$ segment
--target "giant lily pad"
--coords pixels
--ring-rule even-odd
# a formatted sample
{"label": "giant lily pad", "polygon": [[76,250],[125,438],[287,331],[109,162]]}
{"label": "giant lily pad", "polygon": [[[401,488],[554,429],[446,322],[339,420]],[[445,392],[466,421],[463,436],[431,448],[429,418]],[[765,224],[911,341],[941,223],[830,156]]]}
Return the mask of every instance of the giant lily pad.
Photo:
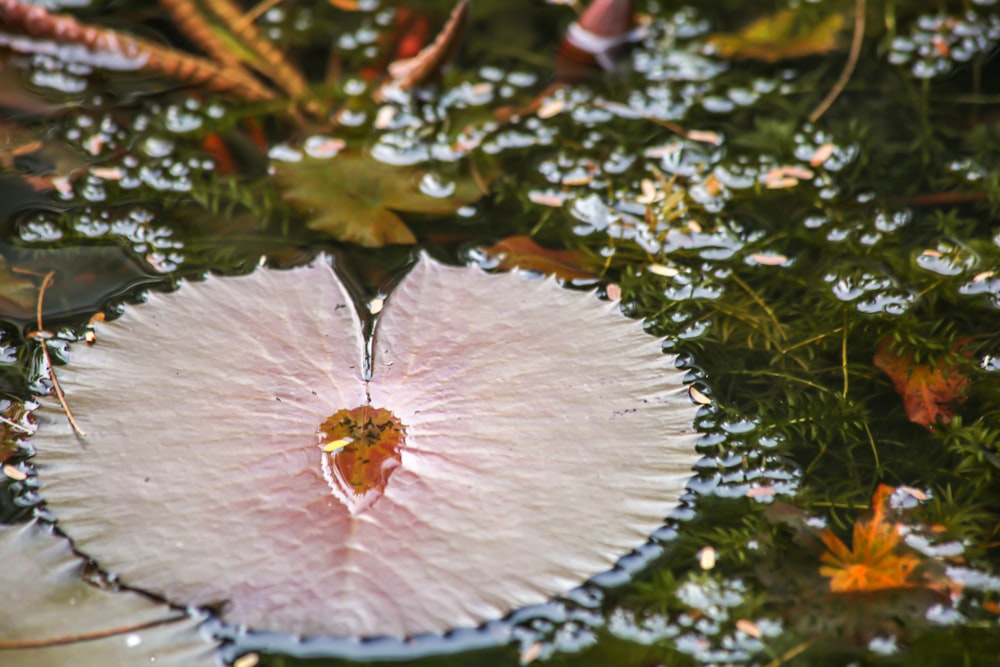
{"label": "giant lily pad", "polygon": [[146,666],[151,664],[182,667],[215,666],[212,647],[200,639],[198,630],[199,620],[135,592],[113,592],[85,583],[82,579],[86,562],[72,553],[68,541],[52,535],[51,531],[36,523],[22,526],[0,526],[0,587],[4,601],[0,605],[0,663],[6,667],[35,667],[47,665],[71,665],[75,667]]}
{"label": "giant lily pad", "polygon": [[35,443],[43,498],[79,548],[130,584],[187,604],[226,601],[224,620],[291,633],[353,636],[408,635],[476,625],[523,605],[539,603],[611,567],[618,558],[643,543],[675,506],[696,459],[692,405],[671,357],[613,304],[515,273],[490,275],[478,269],[447,267],[424,257],[388,298],[371,342],[370,379],[365,378],[366,341],[348,293],[328,264],[186,284],[178,294],[150,294],[149,302],[98,328],[94,346],[77,345],[58,376],[85,437],[79,439],[54,401],[44,401]]}
{"label": "giant lily pad", "polygon": [[300,162],[276,163],[275,177],[287,202],[308,217],[308,227],[313,230],[327,232],[338,240],[356,243],[368,247],[380,247],[390,244],[413,244],[417,240],[397,213],[415,213],[442,216],[454,214],[458,209],[481,198],[482,191],[471,176],[464,177],[442,189],[442,196],[432,196],[420,191],[421,182],[427,175],[427,170],[416,166],[395,166],[380,162],[363,151],[345,151],[331,158],[303,158]]}

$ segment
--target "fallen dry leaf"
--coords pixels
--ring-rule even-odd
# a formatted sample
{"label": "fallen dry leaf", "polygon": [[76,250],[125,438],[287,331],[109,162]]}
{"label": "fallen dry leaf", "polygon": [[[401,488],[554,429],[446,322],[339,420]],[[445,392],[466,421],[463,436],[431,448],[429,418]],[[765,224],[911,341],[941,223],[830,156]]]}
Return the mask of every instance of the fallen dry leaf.
{"label": "fallen dry leaf", "polygon": [[953,346],[950,354],[941,358],[933,365],[915,362],[914,350],[899,345],[895,352],[891,349],[891,336],[882,339],[874,355],[874,364],[891,378],[897,392],[902,396],[909,420],[927,427],[939,421],[947,424],[954,417],[956,407],[965,401],[970,379],[967,371],[960,358],[970,359],[972,352],[966,348],[969,338],[959,339]]}
{"label": "fallen dry leaf", "polygon": [[432,197],[420,191],[420,182],[427,174],[426,170],[413,166],[395,166],[380,162],[363,151],[346,150],[329,159],[306,158],[299,162],[275,164],[275,177],[285,200],[308,218],[307,226],[311,229],[328,233],[337,239],[368,247],[380,247],[391,244],[412,244],[416,242],[415,236],[399,216],[398,212],[445,216],[453,214],[460,208],[481,198],[482,191],[470,172],[455,181],[451,195],[444,197]]}
{"label": "fallen dry leaf", "polygon": [[804,24],[800,18],[800,12],[793,10],[785,10],[771,16],[764,17],[752,23],[737,33],[715,33],[707,39],[721,57],[735,60],[752,59],[772,63],[784,60],[826,53],[837,48],[840,42],[839,35],[844,26],[844,14],[835,13],[814,24]]}
{"label": "fallen dry leaf", "polygon": [[498,268],[507,270],[515,267],[554,275],[565,280],[598,278],[598,274],[588,269],[593,263],[585,253],[579,250],[562,250],[546,248],[539,245],[529,236],[517,235],[502,240],[490,247],[482,249],[485,253],[498,260]]}
{"label": "fallen dry leaf", "polygon": [[555,68],[557,79],[563,83],[584,79],[600,70],[613,71],[620,51],[629,43],[637,40],[642,32],[637,29],[634,0],[592,0],[578,20],[569,26],[557,54]]}
{"label": "fallen dry leaf", "polygon": [[[406,90],[424,84],[440,73],[442,69],[454,58],[463,37],[468,20],[469,0],[459,0],[446,23],[436,38],[413,57],[401,59],[390,64],[388,69],[391,81],[387,84],[402,90]],[[379,99],[378,92],[375,99]]]}

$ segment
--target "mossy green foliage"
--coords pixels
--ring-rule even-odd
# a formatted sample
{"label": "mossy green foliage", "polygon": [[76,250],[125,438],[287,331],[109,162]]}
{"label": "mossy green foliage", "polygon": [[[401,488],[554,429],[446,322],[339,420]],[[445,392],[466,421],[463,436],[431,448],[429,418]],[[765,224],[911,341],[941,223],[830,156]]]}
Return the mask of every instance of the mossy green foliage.
{"label": "mossy green foliage", "polygon": [[[1000,652],[997,618],[1000,563],[1000,172],[1000,60],[990,58],[1000,31],[1000,10],[984,3],[868,1],[865,37],[857,66],[839,99],[816,123],[806,121],[843,68],[856,3],[843,0],[768,5],[731,0],[702,9],[679,1],[644,4],[653,20],[646,38],[621,62],[620,71],[551,93],[563,105],[550,114],[494,115],[524,108],[551,81],[553,57],[572,10],[526,0],[476,0],[464,51],[439,85],[393,107],[394,121],[377,128],[371,71],[382,72],[400,35],[393,14],[343,13],[328,3],[292,3],[263,22],[281,33],[276,42],[302,62],[319,100],[344,122],[319,128],[355,150],[410,159],[409,165],[447,175],[469,160],[498,165],[488,196],[441,217],[398,213],[420,245],[456,262],[505,237],[526,233],[548,248],[577,250],[603,270],[599,285],[620,284],[623,306],[689,368],[698,388],[713,398],[696,421],[704,436],[689,505],[672,518],[647,566],[602,591],[593,603],[566,601],[561,619],[520,621],[517,648],[491,651],[485,664],[515,664],[521,654],[556,664],[633,665],[745,662],[780,664],[990,664]],[[202,271],[249,272],[262,256],[275,265],[299,264],[321,250],[332,250],[372,293],[391,280],[382,266],[399,265],[399,247],[376,251],[336,243],[286,202],[245,122],[253,119],[271,147],[298,144],[307,132],[276,105],[233,105],[210,96],[204,100],[139,76],[95,72],[81,94],[27,88],[34,95],[79,105],[89,126],[57,111],[17,116],[17,122],[43,140],[65,142],[92,170],[74,178],[72,194],[24,189],[24,182],[56,168],[42,157],[17,159],[0,184],[24,205],[2,209],[2,244],[82,254],[94,244],[119,246],[144,272],[54,311],[47,327],[78,333],[99,299],[108,311],[156,275],[161,285]],[[878,483],[919,488],[928,499],[913,502],[912,520],[929,533],[926,559],[964,570],[965,591],[951,599],[905,595],[868,600],[831,599],[819,587],[818,562],[789,529],[763,516],[776,496],[847,539]],[[880,341],[890,338],[911,351],[916,361],[932,363],[968,340],[968,395],[949,424],[912,424],[891,381],[872,361]],[[827,55],[733,64],[710,53],[709,33],[735,33],[767,12],[794,6],[804,34],[838,12],[844,15],[843,47]],[[45,384],[21,318],[8,316],[0,332],[2,388],[14,399]],[[209,165],[203,143],[212,134],[223,136],[239,167],[229,174]],[[451,3],[437,2],[405,9],[439,26]],[[683,196],[645,203],[644,179],[662,192],[664,181]],[[303,660],[279,652],[262,654],[262,665],[302,664]],[[67,260],[74,273],[116,271],[109,263],[86,264]],[[110,122],[104,150],[87,152],[88,138]],[[455,655],[420,664],[476,664],[477,655]],[[677,128],[716,133],[718,142],[678,137]],[[173,28],[151,21],[172,43],[188,46]],[[115,9],[153,19],[147,4]],[[102,178],[92,167],[121,168],[121,178]],[[564,198],[562,206],[539,204],[538,192]],[[714,568],[702,569],[706,546],[717,554]],[[314,658],[308,664],[342,664],[339,660]]]}

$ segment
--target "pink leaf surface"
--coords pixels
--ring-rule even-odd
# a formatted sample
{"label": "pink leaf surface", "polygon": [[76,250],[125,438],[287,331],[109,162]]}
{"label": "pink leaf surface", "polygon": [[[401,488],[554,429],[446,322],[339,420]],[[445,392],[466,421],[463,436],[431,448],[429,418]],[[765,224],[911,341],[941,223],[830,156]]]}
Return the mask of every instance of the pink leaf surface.
{"label": "pink leaf surface", "polygon": [[[23,526],[0,526],[0,596],[0,663],[6,667],[38,667],[60,665],[79,667],[140,667],[153,663],[170,667],[211,667],[216,665],[213,647],[201,640],[198,630],[200,621],[140,594],[129,591],[112,592],[85,583],[82,578],[87,563],[73,554],[68,541],[52,534],[50,530],[34,522]],[[18,643],[20,648],[5,648]],[[124,628],[131,628],[125,632],[115,632]]]}
{"label": "pink leaf surface", "polygon": [[[87,438],[77,439],[53,400],[44,400],[35,444],[43,497],[79,548],[128,583],[185,603],[226,602],[224,621],[305,635],[408,635],[473,626],[566,590],[611,567],[618,558],[643,543],[675,506],[697,457],[691,423],[695,409],[670,358],[612,303],[514,273],[490,275],[477,269],[449,268],[424,257],[388,298],[375,328],[371,382],[362,379],[364,347],[359,320],[341,283],[326,263],[288,271],[261,271],[244,278],[211,278],[172,295],[150,294],[149,303],[98,329],[95,346],[77,345],[59,378]],[[331,414],[368,405],[393,413],[405,433],[398,457],[384,456],[393,469],[375,477],[378,496],[359,503],[344,502],[324,476],[324,458],[344,443],[316,437]]]}

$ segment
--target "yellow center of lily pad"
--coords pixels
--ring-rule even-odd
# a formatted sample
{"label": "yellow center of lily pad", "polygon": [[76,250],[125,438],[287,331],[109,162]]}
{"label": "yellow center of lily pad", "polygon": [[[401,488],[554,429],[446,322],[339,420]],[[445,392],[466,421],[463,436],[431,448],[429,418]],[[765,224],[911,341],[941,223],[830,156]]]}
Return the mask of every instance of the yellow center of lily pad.
{"label": "yellow center of lily pad", "polygon": [[403,425],[388,409],[367,406],[338,410],[321,425],[319,431],[323,474],[332,492],[354,515],[371,507],[383,496],[390,477],[401,464],[400,450],[404,443],[405,431]]}

